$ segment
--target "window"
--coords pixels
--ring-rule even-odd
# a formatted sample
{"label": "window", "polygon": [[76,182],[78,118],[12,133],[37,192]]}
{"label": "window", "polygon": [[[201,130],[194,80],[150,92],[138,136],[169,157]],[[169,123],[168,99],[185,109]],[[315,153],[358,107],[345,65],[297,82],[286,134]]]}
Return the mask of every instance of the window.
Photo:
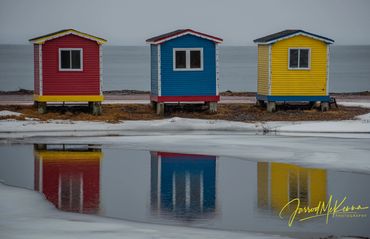
{"label": "window", "polygon": [[289,49],[289,69],[309,69],[310,67],[310,49],[307,49],[303,48],[301,49]]}
{"label": "window", "polygon": [[186,68],[186,51],[176,51],[176,62],[175,60],[176,64],[176,69],[182,69]]}
{"label": "window", "polygon": [[288,178],[288,191],[289,201],[290,201],[297,198],[301,200],[300,201],[301,205],[306,206],[308,205],[309,201],[309,176],[307,172],[308,171],[304,169],[302,170],[293,170],[289,171]]}
{"label": "window", "polygon": [[203,70],[203,49],[201,48],[174,48],[173,51],[173,70],[176,71],[199,71]]}
{"label": "window", "polygon": [[81,48],[77,48],[65,49],[61,48],[60,50],[59,48],[59,70],[62,71],[82,71],[83,66],[82,61],[82,50]]}

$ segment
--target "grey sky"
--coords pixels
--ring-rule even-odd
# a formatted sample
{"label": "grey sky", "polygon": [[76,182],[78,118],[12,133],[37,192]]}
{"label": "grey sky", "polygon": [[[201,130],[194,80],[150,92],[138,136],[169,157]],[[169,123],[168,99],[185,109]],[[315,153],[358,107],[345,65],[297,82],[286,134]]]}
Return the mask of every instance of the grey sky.
{"label": "grey sky", "polygon": [[224,38],[224,45],[253,45],[252,40],[258,37],[286,29],[297,28],[326,36],[334,39],[337,44],[370,44],[370,0],[210,0],[79,0],[0,0],[0,43],[26,44],[29,38],[67,28],[72,28],[108,39],[108,43],[114,45],[143,45],[146,38],[180,28],[190,28]]}

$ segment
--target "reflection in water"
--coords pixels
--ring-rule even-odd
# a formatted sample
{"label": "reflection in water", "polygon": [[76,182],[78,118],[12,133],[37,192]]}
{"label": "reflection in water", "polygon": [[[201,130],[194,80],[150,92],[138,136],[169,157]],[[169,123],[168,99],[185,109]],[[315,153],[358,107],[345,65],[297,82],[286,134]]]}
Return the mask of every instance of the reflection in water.
{"label": "reflection in water", "polygon": [[59,209],[66,211],[86,213],[97,213],[99,206],[100,159],[103,157],[100,149],[93,149],[88,147],[68,145],[46,145],[34,144],[35,166],[35,190],[42,192],[48,200],[54,204]]}
{"label": "reflection in water", "polygon": [[[23,161],[18,160],[19,151],[13,147],[11,153],[0,158],[0,179],[10,185],[21,186],[25,180],[18,180],[23,177],[29,181],[34,179],[34,189],[40,192],[59,209],[72,212],[89,213],[118,218],[154,223],[160,223],[233,230],[241,230],[265,232],[289,232],[305,233],[309,231],[313,233],[329,233],[335,235],[369,235],[369,218],[347,219],[334,219],[327,225],[318,218],[297,224],[289,229],[286,220],[282,220],[276,215],[286,203],[295,198],[299,198],[303,206],[316,206],[319,201],[327,201],[328,195],[333,194],[338,199],[348,196],[348,204],[368,204],[370,198],[369,189],[352,186],[370,181],[369,175],[299,167],[291,164],[268,162],[259,162],[226,157],[158,152],[152,152],[112,148],[108,147],[99,148],[86,145],[46,145],[34,144],[34,168],[32,160],[32,147],[27,148],[30,157]],[[21,168],[33,172],[28,174],[14,174]]]}
{"label": "reflection in water", "polygon": [[284,205],[295,198],[299,198],[301,207],[308,206],[312,207],[317,205],[321,201],[326,201],[327,181],[326,170],[305,168],[289,164],[278,163],[258,162],[257,168],[258,174],[257,186],[258,190],[258,208],[269,209],[275,212],[280,212]]}
{"label": "reflection in water", "polygon": [[173,216],[186,220],[190,220],[206,216],[209,217],[214,214],[216,207],[216,156],[193,155],[187,154],[166,153],[162,152],[151,152],[151,206],[152,212]]}

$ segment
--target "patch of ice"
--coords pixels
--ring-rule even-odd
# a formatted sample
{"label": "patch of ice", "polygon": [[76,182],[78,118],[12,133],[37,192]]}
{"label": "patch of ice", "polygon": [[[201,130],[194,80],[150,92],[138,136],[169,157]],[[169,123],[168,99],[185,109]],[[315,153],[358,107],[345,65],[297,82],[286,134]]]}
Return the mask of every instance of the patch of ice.
{"label": "patch of ice", "polygon": [[49,202],[45,200],[41,194],[33,191],[17,188],[8,187],[0,183],[0,238],[36,239],[57,238],[72,238],[76,239],[85,238],[103,239],[107,238],[114,239],[119,239],[166,238],[180,239],[195,238],[228,238],[232,239],[237,238],[249,238],[253,239],[274,238],[278,239],[283,237],[258,233],[240,232],[225,231],[162,225],[139,223],[112,219],[89,215],[70,213],[59,211]]}
{"label": "patch of ice", "polygon": [[170,135],[134,136],[100,137],[47,137],[22,139],[21,143],[60,144],[87,144],[98,145],[102,144],[120,148],[192,154],[214,155],[228,157],[233,157],[245,160],[278,162],[285,163],[291,163],[303,166],[331,169],[345,171],[353,171],[366,173],[370,173],[369,148],[370,142],[370,138],[363,138],[359,139],[351,138],[343,139],[339,137],[305,137],[271,136],[247,134],[238,134],[225,132],[223,135],[219,134],[200,135],[196,134],[178,135],[180,134]]}

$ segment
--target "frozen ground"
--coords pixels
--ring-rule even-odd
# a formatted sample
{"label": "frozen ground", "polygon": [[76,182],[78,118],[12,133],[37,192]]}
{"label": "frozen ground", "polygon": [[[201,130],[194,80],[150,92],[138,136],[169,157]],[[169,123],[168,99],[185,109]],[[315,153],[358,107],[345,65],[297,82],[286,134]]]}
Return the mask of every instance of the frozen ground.
{"label": "frozen ground", "polygon": [[254,238],[258,239],[269,238],[284,238],[279,236],[267,235],[254,233],[213,230],[160,225],[132,222],[87,215],[63,212],[59,211],[50,203],[44,199],[42,195],[36,192],[28,190],[6,186],[0,183],[0,238],[9,239],[20,239],[69,238],[77,239],[82,238],[97,239],[102,238],[107,238],[111,239],[118,238],[122,239],[126,238],[130,239],[153,238],[179,238],[183,239],[188,238]]}
{"label": "frozen ground", "polygon": [[[36,136],[96,136],[148,134],[179,132],[208,132],[261,133],[298,134],[323,134],[338,137],[355,137],[366,138],[370,137],[370,114],[366,114],[358,117],[354,120],[334,121],[312,121],[290,122],[263,122],[249,123],[235,122],[220,120],[208,120],[177,118],[173,118],[160,120],[142,121],[125,121],[114,124],[110,123],[78,121],[54,120],[43,122],[36,119],[28,119],[24,121],[8,120],[0,120],[0,138],[14,138]],[[366,107],[370,107],[370,103],[364,102],[343,102],[343,104],[350,104],[354,106]],[[4,111],[0,111],[0,115],[18,115],[18,112]]]}
{"label": "frozen ground", "polygon": [[36,136],[98,136],[143,134],[147,134],[179,132],[203,132],[207,133],[212,132],[254,133],[277,133],[281,134],[288,133],[295,133],[299,134],[306,133],[318,133],[337,134],[352,134],[350,137],[370,137],[370,114],[366,114],[353,120],[337,121],[325,121],[279,122],[267,122],[247,123],[218,120],[204,120],[196,119],[174,118],[160,120],[142,121],[124,121],[117,124],[97,122],[54,120],[44,122],[30,119],[25,121],[7,120],[0,121],[0,138],[14,138]]}

